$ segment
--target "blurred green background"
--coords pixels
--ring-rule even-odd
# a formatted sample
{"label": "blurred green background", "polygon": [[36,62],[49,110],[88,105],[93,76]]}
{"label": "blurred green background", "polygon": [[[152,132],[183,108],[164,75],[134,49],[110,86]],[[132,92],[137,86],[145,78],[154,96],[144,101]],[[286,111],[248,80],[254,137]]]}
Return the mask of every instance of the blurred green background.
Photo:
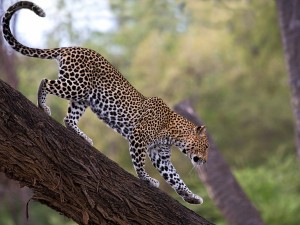
{"label": "blurred green background", "polygon": [[[110,28],[104,31],[96,29],[98,22],[101,27],[101,16],[96,9],[97,1],[84,2],[77,0],[70,1],[54,0],[48,16],[52,22],[52,27],[44,34],[42,42],[43,46],[38,46],[28,40],[22,42],[33,47],[52,47],[77,45],[94,49],[106,58],[140,91],[146,96],[158,96],[164,99],[171,107],[183,99],[190,99],[195,109],[208,128],[221,153],[229,164],[234,174],[250,199],[260,212],[266,224],[300,224],[300,180],[294,140],[294,122],[291,107],[288,80],[283,54],[275,2],[268,0],[225,1],[175,0],[162,1],[146,0],[140,1],[136,0],[124,1],[120,0],[98,1],[106,5],[110,15],[105,20],[110,22]],[[97,119],[89,109],[80,120],[79,126],[94,142],[94,146],[129,172],[134,174],[128,150],[128,142]],[[204,204],[200,206],[192,206],[183,202],[179,196],[161,179],[159,174],[148,162],[147,169],[152,176],[160,180],[161,188],[183,204],[216,224],[227,224],[210,198],[207,191],[201,183],[188,159],[173,149],[172,161],[184,180],[191,190],[204,197]],[[19,77],[19,90],[33,102],[37,102],[36,95],[41,78],[57,79],[57,62],[17,56],[17,70]],[[50,209],[38,203],[29,203],[29,223],[35,225],[42,224],[46,225],[75,224]],[[49,95],[48,103],[56,120],[62,123],[67,111],[67,101]],[[0,224],[15,225],[6,203],[10,201],[5,196],[0,199]],[[93,26],[79,27],[79,21],[85,21]],[[79,11],[89,10],[95,7],[89,17]],[[60,11],[60,20],[55,16]],[[22,35],[17,37],[22,41]],[[36,4],[43,6],[36,0]]]}

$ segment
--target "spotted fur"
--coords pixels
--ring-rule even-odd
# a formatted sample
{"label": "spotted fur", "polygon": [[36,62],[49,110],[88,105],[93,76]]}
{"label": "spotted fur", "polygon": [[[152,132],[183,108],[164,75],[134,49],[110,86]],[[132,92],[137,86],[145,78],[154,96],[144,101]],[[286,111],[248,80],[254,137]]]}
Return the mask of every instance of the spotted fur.
{"label": "spotted fur", "polygon": [[190,158],[194,167],[206,162],[207,158],[208,142],[204,126],[196,126],[170,109],[159,97],[145,97],[134,88],[103,56],[92,50],[79,47],[71,47],[48,49],[31,48],[23,45],[15,39],[10,30],[10,20],[14,13],[20,9],[25,8],[32,10],[41,17],[45,16],[43,10],[33,3],[26,1],[21,1],[8,8],[3,18],[2,24],[4,37],[11,47],[23,55],[45,59],[56,59],[59,66],[58,79],[54,80],[43,79],[40,84],[38,92],[38,106],[50,115],[50,110],[46,103],[46,94],[52,94],[60,97],[69,100],[68,113],[64,120],[67,128],[71,129],[86,140],[92,145],[92,140],[78,128],[77,123],[88,106],[103,121],[123,136],[129,141],[129,149],[133,164],[139,178],[155,187],[159,187],[159,182],[148,175],[144,168],[146,154],[163,177],[185,201],[195,204],[203,203],[202,198],[192,193],[180,178],[170,160],[171,154],[170,147],[174,145]]}

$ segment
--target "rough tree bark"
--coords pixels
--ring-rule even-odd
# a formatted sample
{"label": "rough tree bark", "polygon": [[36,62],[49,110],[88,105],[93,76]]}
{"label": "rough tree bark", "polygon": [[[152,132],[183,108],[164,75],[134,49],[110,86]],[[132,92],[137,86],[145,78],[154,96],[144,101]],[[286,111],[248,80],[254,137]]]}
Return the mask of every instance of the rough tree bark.
{"label": "rough tree bark", "polygon": [[289,77],[289,81],[292,94],[291,98],[292,100],[292,105],[296,122],[295,129],[297,149],[297,153],[299,162],[300,162],[300,62],[300,0],[288,0],[290,1],[282,0],[277,0],[276,2],[279,20],[281,33],[285,56]]}
{"label": "rough tree bark", "polygon": [[27,186],[33,190],[33,199],[39,201],[60,212],[80,224],[185,224],[212,224],[185,207],[158,189],[149,187],[142,181],[125,171],[94,148],[90,146],[82,139],[52,119],[39,109],[22,95],[0,80],[0,171],[5,173],[10,178],[19,181],[22,186]]}
{"label": "rough tree bark", "polygon": [[[196,169],[199,177],[205,185],[215,203],[229,224],[234,225],[263,225],[264,223],[258,211],[257,210],[248,198],[232,174],[228,165],[218,150],[210,135],[208,134],[210,144],[210,148],[208,157],[208,161],[204,167],[199,167]],[[175,111],[188,119],[198,125],[203,125],[202,120],[198,117],[188,101],[183,101],[175,106]]]}

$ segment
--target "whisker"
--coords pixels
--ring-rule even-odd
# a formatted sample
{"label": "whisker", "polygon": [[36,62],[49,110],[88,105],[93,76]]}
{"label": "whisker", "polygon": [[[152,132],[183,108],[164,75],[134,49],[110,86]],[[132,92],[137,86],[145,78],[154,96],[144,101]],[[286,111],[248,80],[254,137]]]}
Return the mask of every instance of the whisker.
{"label": "whisker", "polygon": [[188,174],[188,176],[191,176],[193,171],[195,174],[196,170],[196,166],[194,164],[193,166],[190,170]]}
{"label": "whisker", "polygon": [[207,171],[207,163],[205,163],[197,167],[197,170],[200,171],[205,171],[203,172]]}

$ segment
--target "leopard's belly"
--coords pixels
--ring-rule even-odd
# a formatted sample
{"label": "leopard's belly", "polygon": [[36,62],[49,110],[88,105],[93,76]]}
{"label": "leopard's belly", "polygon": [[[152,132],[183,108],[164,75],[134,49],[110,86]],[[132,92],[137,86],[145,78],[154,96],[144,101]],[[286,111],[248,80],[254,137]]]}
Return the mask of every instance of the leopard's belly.
{"label": "leopard's belly", "polygon": [[[132,99],[132,96],[128,95],[123,95],[117,91],[110,95],[105,95],[105,91],[100,88],[94,91],[94,93],[89,96],[89,105],[92,111],[97,115],[99,119],[103,120],[108,126],[115,130],[119,133],[124,137],[128,139],[129,136],[140,118],[141,112],[142,107],[137,107],[139,106],[138,101],[142,106],[143,98],[136,97],[136,99]],[[131,102],[135,102],[134,106],[129,103]]]}

